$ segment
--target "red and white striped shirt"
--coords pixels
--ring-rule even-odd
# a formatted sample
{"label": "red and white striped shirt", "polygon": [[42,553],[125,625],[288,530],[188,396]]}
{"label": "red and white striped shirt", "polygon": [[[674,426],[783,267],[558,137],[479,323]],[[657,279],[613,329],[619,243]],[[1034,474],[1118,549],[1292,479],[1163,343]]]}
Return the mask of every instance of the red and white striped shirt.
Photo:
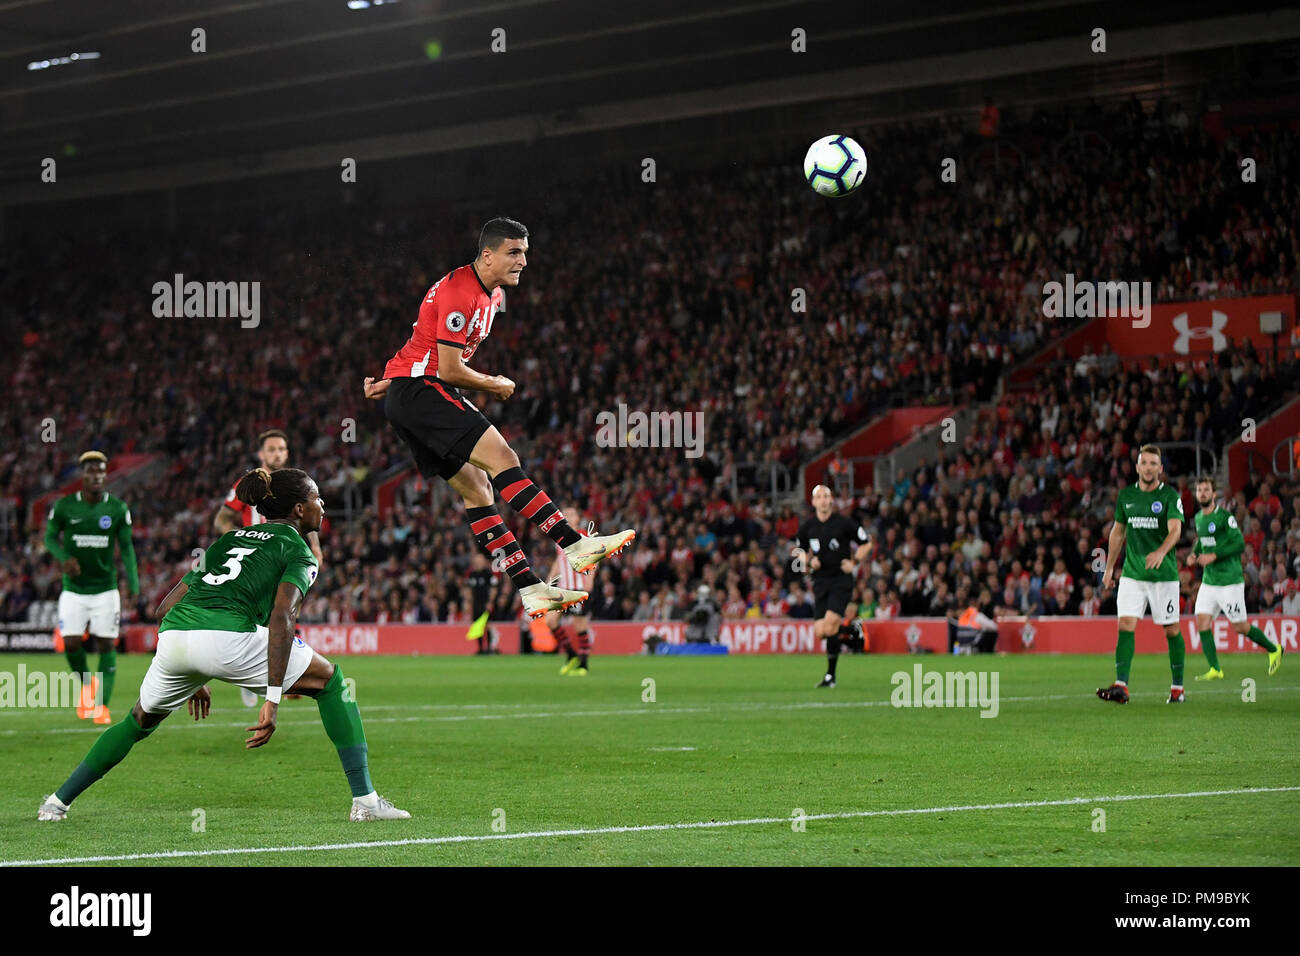
{"label": "red and white striped shirt", "polygon": [[[555,581],[555,586],[566,590],[588,590],[588,577],[574,570],[563,549],[557,546],[557,554],[552,577]],[[589,536],[585,530],[575,528],[582,536]]]}

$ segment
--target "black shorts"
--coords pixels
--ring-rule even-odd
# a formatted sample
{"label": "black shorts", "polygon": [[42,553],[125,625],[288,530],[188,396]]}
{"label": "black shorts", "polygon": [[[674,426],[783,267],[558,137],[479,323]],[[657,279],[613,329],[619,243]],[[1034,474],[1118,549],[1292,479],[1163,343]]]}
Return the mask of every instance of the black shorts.
{"label": "black shorts", "polygon": [[854,579],[850,574],[843,574],[825,578],[814,577],[813,582],[814,606],[814,619],[819,620],[829,611],[843,617],[848,603],[852,600]]}
{"label": "black shorts", "polygon": [[436,476],[449,480],[466,464],[475,445],[492,424],[456,388],[434,378],[395,378],[385,394],[384,411],[388,420],[410,449],[420,474],[428,480]]}

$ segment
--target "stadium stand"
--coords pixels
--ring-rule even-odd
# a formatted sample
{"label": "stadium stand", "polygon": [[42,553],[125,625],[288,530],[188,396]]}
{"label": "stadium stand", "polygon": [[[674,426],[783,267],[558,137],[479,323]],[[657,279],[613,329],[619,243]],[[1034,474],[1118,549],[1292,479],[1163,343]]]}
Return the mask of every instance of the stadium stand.
{"label": "stadium stand", "polygon": [[[558,501],[576,503],[601,528],[637,526],[638,546],[598,575],[590,608],[596,618],[647,620],[681,615],[700,581],[711,586],[727,617],[800,615],[791,602],[808,602],[787,557],[802,505],[762,495],[762,468],[773,461],[788,472],[881,409],[919,403],[980,403],[980,425],[951,452],[852,506],[881,544],[856,593],[864,616],[931,615],[987,591],[986,614],[1105,611],[1091,566],[1132,453],[1141,442],[1197,441],[1221,448],[1243,416],[1265,417],[1300,381],[1295,356],[1229,348],[1210,367],[1134,366],[1107,354],[1064,362],[1036,392],[1001,394],[1002,375],[1072,327],[1042,314],[1041,284],[1067,272],[1153,280],[1158,302],[1297,290],[1297,131],[1283,123],[1219,137],[1173,103],[1147,113],[1137,103],[1000,113],[1000,153],[947,119],[865,130],[877,187],[868,202],[828,208],[779,165],[666,177],[655,191],[611,173],[596,187],[575,184],[510,212],[534,227],[532,265],[475,364],[516,379],[516,398],[481,406],[518,443],[526,470]],[[123,618],[142,621],[211,535],[211,517],[234,478],[251,464],[252,435],[273,425],[291,433],[293,462],[318,478],[330,517],[325,568],[301,615],[305,622],[466,620],[464,578],[473,546],[457,508],[416,485],[381,513],[373,503],[375,485],[408,465],[404,450],[359,386],[400,345],[424,289],[461,262],[486,210],[462,209],[440,217],[412,213],[369,223],[285,217],[150,242],[98,235],[62,241],[36,269],[23,246],[4,246],[0,283],[4,327],[20,345],[0,357],[9,397],[0,420],[0,497],[24,508],[70,479],[80,450],[156,454],[160,466],[123,493],[133,507],[143,594]],[[1247,527],[1250,607],[1294,607],[1300,579],[1300,485],[1233,489]],[[263,282],[262,327],[242,331],[237,321],[154,318],[149,288],[179,272],[189,277],[244,276]],[[706,417],[705,456],[595,446],[595,414],[617,407],[702,411]],[[0,612],[8,622],[28,619],[57,593],[58,577],[34,526],[9,528],[0,562]],[[936,141],[969,156],[970,189],[943,189],[931,170]],[[1220,170],[1246,152],[1283,173],[1248,190],[1226,186]],[[555,549],[506,515],[536,567],[548,567]],[[28,432],[47,417],[58,423],[58,441],[31,455]],[[791,312],[793,289],[806,290],[808,312]],[[509,590],[493,618],[518,613]],[[27,285],[30,275],[58,276],[52,287]]]}

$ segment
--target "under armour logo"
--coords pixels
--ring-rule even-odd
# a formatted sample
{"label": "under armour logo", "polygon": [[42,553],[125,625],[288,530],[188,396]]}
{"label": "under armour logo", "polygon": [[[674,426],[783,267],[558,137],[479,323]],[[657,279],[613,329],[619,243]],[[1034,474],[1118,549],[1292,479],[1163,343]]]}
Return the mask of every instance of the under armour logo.
{"label": "under armour logo", "polygon": [[1201,326],[1189,327],[1187,312],[1181,313],[1172,320],[1173,327],[1179,332],[1173,346],[1175,352],[1186,355],[1190,352],[1189,340],[1194,339],[1212,338],[1212,351],[1221,351],[1227,347],[1227,337],[1220,331],[1227,325],[1228,317],[1226,313],[1216,310],[1211,310],[1211,326]]}

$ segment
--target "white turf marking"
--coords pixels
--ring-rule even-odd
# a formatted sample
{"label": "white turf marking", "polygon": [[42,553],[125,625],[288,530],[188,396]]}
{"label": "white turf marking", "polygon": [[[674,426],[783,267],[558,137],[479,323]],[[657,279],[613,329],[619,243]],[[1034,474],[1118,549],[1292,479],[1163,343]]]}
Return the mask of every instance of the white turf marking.
{"label": "white turf marking", "polygon": [[658,746],[647,748],[653,752],[681,752],[696,751],[698,748],[691,746]]}
{"label": "white turf marking", "polygon": [[[618,709],[516,712],[368,718],[364,715],[373,710],[408,710],[499,707],[524,706],[519,704],[481,705],[393,705],[361,706],[365,725],[411,722],[463,722],[475,720],[500,720],[626,716],[649,716],[663,714],[711,713],[735,710],[793,710],[876,707],[892,707],[891,700],[865,701],[739,702],[673,708],[656,705],[639,705]],[[102,733],[101,727],[93,724],[67,727],[0,731],[0,736],[51,734]],[[296,707],[279,714],[277,730],[304,726],[319,727],[319,715],[314,708],[307,707],[300,710],[305,719],[285,719],[295,715]],[[1091,692],[1049,695],[1001,697],[1000,704],[1067,700],[1087,700],[1093,698]],[[208,719],[197,722],[197,726],[246,729],[255,718],[256,708],[247,708],[241,721],[221,723]],[[1189,703],[1201,696],[1240,695],[1240,688],[1229,687],[1215,690],[1194,690]],[[168,726],[196,723],[182,707],[165,722]],[[1133,699],[1167,697],[1167,691],[1130,693]],[[67,709],[60,708],[22,709],[23,713],[46,714]],[[1300,686],[1269,687],[1269,692],[1287,692],[1300,690]]]}
{"label": "white turf marking", "polygon": [[[0,860],[0,867],[73,864],[298,852],[332,851],[529,839],[723,828],[790,823],[793,818],[787,816],[726,820],[523,832],[511,834],[483,834],[308,845],[262,847],[242,847],[208,850],[189,850],[95,856],[21,860]],[[1300,791],[1300,786],[1288,786],[1179,793],[1118,795],[1050,800],[904,809],[837,812],[803,815],[805,821],[859,819],[864,818],[1068,806],[1135,801],[1226,796]]]}

